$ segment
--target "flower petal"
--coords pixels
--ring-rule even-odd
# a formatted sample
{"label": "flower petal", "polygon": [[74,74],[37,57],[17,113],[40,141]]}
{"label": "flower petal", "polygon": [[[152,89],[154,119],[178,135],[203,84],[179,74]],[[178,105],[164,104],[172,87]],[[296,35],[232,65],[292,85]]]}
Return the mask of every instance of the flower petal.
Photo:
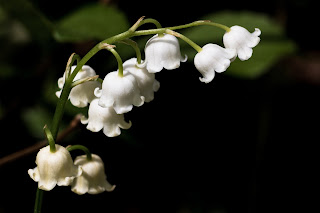
{"label": "flower petal", "polygon": [[182,62],[186,62],[188,60],[188,56],[185,54],[183,58],[181,55],[180,61]]}
{"label": "flower petal", "polygon": [[208,71],[204,73],[204,72],[202,73],[203,77],[204,78],[199,77],[199,80],[202,82],[206,83],[210,83],[213,79],[215,77],[215,73],[214,70],[209,70],[211,71]]}
{"label": "flower petal", "polygon": [[83,176],[79,176],[81,177],[76,178],[73,183],[71,189],[73,192],[79,195],[82,195],[88,192],[89,188],[89,181],[85,178]]}
{"label": "flower petal", "polygon": [[238,50],[238,56],[241,61],[247,60],[251,57],[253,52],[252,48],[247,47],[243,47],[239,49]]}
{"label": "flower petal", "polygon": [[46,180],[40,179],[38,183],[38,188],[43,190],[48,191],[52,190],[57,184],[57,181],[54,179],[44,179]]}
{"label": "flower petal", "polygon": [[153,87],[153,91],[156,92],[159,90],[160,86],[160,82],[156,80],[154,80]]}
{"label": "flower petal", "polygon": [[114,104],[114,110],[115,110],[117,114],[123,114],[128,112],[132,110],[133,106],[134,105],[124,105]]}
{"label": "flower petal", "polygon": [[123,120],[119,123],[119,127],[121,127],[123,129],[128,129],[132,126],[132,122],[130,120],[128,123],[124,120]]}
{"label": "flower petal", "polygon": [[39,172],[37,167],[33,168],[35,169],[29,169],[28,172],[29,176],[36,182],[38,182],[40,179]]}
{"label": "flower petal", "polygon": [[160,71],[164,68],[168,70],[176,69],[180,66],[180,62],[187,59],[182,57],[180,51],[180,47],[178,39],[174,36],[169,34],[163,34],[163,36],[156,35],[149,39],[145,47],[145,53],[146,57],[145,61],[147,62],[147,70],[151,73],[155,73]]}

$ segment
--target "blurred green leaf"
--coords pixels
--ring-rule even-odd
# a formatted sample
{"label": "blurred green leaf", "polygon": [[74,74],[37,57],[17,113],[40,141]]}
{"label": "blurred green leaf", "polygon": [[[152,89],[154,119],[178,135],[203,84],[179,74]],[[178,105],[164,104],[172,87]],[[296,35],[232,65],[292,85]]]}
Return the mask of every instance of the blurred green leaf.
{"label": "blurred green leaf", "polygon": [[0,25],[2,21],[3,22],[7,17],[6,13],[5,12],[0,5]]}
{"label": "blurred green leaf", "polygon": [[245,61],[241,61],[238,59],[231,63],[231,65],[225,73],[237,77],[251,79],[257,78],[265,73],[275,64],[283,57],[294,52],[296,49],[296,45],[290,39],[285,41],[261,41],[259,45],[254,48],[253,55],[249,60]]}
{"label": "blurred green leaf", "polygon": [[[201,17],[200,20],[208,20],[222,24],[230,27],[236,25],[244,27],[251,32],[253,32],[255,28],[259,28],[262,32],[262,38],[269,37],[284,37],[284,31],[281,26],[269,17],[264,14],[246,11],[241,12],[223,11]],[[180,32],[189,38],[195,41],[197,44],[204,45],[210,42],[222,44],[222,39],[225,32],[224,30],[210,26],[202,26],[198,27],[189,28]]]}
{"label": "blurred green leaf", "polygon": [[3,80],[7,79],[14,76],[15,72],[15,70],[13,66],[9,64],[0,62],[0,79]]}
{"label": "blurred green leaf", "polygon": [[[262,32],[261,36],[261,41],[253,50],[253,56],[247,61],[241,61],[237,58],[231,65],[226,72],[226,74],[242,78],[250,78],[248,79],[256,78],[267,72],[270,67],[276,63],[282,58],[295,52],[296,48],[294,42],[286,38],[284,30],[281,26],[268,16],[264,14],[245,11],[240,12],[225,11],[207,15],[201,18],[203,20],[209,20],[226,25],[230,27],[236,25],[244,27],[251,32],[253,32],[255,28],[259,28]],[[222,39],[223,41],[224,30],[218,29],[211,26],[202,26],[200,27],[190,28],[180,32],[197,43],[202,46],[208,43],[216,43],[223,46]],[[185,43],[181,43],[182,48],[182,52],[188,55],[189,59],[193,59],[196,53],[196,52]]]}
{"label": "blurred green leaf", "polygon": [[43,106],[38,105],[32,108],[27,109],[23,112],[22,116],[23,122],[24,120],[25,125],[32,136],[40,139],[44,137],[43,128],[45,124],[50,124],[52,119],[52,113],[50,112]]}
{"label": "blurred green leaf", "polygon": [[35,41],[40,42],[49,40],[52,36],[53,26],[51,22],[27,0],[0,0],[0,6],[4,12],[6,12],[7,16],[10,16],[10,18],[17,19],[27,28],[29,32],[32,36],[31,37]]}
{"label": "blurred green leaf", "polygon": [[122,12],[115,8],[102,5],[98,4],[91,4],[77,10],[70,14],[65,17],[58,22],[56,26],[56,31],[54,35],[55,39],[61,42],[74,42],[90,40],[95,39],[102,40],[125,31],[129,28],[129,24],[126,17]]}

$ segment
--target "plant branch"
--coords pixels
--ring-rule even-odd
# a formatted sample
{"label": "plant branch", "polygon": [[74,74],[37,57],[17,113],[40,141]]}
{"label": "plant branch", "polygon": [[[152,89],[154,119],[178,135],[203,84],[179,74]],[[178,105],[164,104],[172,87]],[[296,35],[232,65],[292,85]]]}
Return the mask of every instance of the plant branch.
{"label": "plant branch", "polygon": [[[8,155],[2,158],[0,158],[0,167],[5,165],[11,162],[15,161],[38,151],[39,151],[39,149],[47,145],[47,140],[43,140],[35,144],[24,149],[18,151],[14,153]],[[79,126],[80,122],[80,115],[77,115],[70,123],[68,127],[59,134],[56,141],[59,142],[63,140],[63,139],[71,133]]]}

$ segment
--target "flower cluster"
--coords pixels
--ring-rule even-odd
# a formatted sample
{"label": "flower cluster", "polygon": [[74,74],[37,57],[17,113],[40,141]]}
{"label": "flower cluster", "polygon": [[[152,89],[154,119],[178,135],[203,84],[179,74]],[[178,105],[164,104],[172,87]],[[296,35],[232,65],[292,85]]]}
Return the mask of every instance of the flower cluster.
{"label": "flower cluster", "polygon": [[[121,129],[129,129],[133,123],[125,120],[124,114],[130,112],[133,108],[142,106],[146,102],[154,100],[154,93],[159,90],[160,84],[154,75],[164,69],[172,70],[180,67],[180,63],[187,61],[187,57],[181,55],[178,37],[192,46],[197,52],[194,59],[194,65],[201,75],[200,81],[206,83],[211,82],[217,73],[221,73],[227,70],[231,63],[237,57],[241,60],[248,60],[252,55],[253,49],[260,41],[261,32],[257,27],[253,33],[240,26],[227,27],[219,24],[202,21],[170,28],[162,28],[158,22],[152,19],[146,20],[142,18],[126,32],[102,41],[87,54],[84,61],[78,59],[78,66],[72,66],[74,60],[73,55],[69,59],[65,73],[58,81],[58,86],[61,90],[55,93],[60,99],[56,110],[62,117],[63,107],[68,98],[75,107],[88,107],[88,117],[82,116],[81,121],[91,132],[98,132],[102,130],[107,137],[114,137],[121,134]],[[62,186],[71,185],[71,190],[78,194],[93,194],[114,190],[115,186],[107,182],[103,162],[99,156],[89,153],[86,148],[87,155],[79,156],[73,161],[68,149],[54,143],[53,136],[46,133],[50,145],[41,149],[36,158],[37,168],[27,170],[31,178],[38,183],[38,188],[49,191],[57,185]],[[183,35],[172,30],[192,26],[203,25],[205,24],[218,26],[226,30],[222,40],[225,47],[210,43],[201,47]],[[107,73],[103,80],[98,78],[94,69],[84,64],[97,52],[102,49],[107,49],[114,55],[118,63],[118,70]],[[137,57],[126,60],[124,63],[112,44],[121,41],[134,47]],[[154,34],[147,42],[145,46],[145,61],[141,60],[141,53],[137,45],[129,38],[140,35],[149,35]],[[137,28],[143,24],[152,22],[156,24],[158,28],[136,32]],[[59,123],[54,123],[55,127],[54,135],[56,135]],[[58,116],[53,119],[59,122],[60,117]]]}
{"label": "flower cluster", "polygon": [[68,149],[56,144],[55,146],[56,150],[54,152],[50,151],[50,147],[46,146],[39,151],[36,158],[37,167],[28,170],[28,173],[32,179],[38,183],[38,188],[47,191],[52,190],[56,185],[61,186],[67,186],[71,185],[71,190],[76,193],[81,195],[86,193],[95,194],[105,191],[113,191],[116,185],[112,185],[106,180],[106,176],[104,170],[104,165],[100,157],[94,154],[93,153],[90,160],[86,155],[79,156],[73,161]]}
{"label": "flower cluster", "polygon": [[[119,76],[119,70],[108,73],[104,79],[102,85],[97,81],[90,81],[76,86],[71,90],[69,98],[73,105],[79,107],[83,107],[89,104],[88,117],[84,117],[80,120],[83,124],[87,124],[87,129],[92,131],[97,132],[103,129],[103,133],[110,138],[121,134],[120,128],[127,129],[131,127],[131,122],[124,121],[124,114],[132,110],[134,106],[140,107],[146,102],[151,102],[154,98],[154,92],[158,91],[160,87],[160,83],[155,78],[155,73],[160,71],[164,68],[168,70],[179,68],[181,60],[183,63],[187,58],[181,56],[178,38],[172,35],[165,34],[161,36],[155,34],[147,43],[145,48],[146,60],[142,63],[138,63],[137,58],[131,58],[123,63],[123,73]],[[86,64],[75,78],[76,80],[96,75],[95,71]],[[65,75],[58,80],[59,88],[63,88],[65,80]],[[62,91],[59,91],[55,94],[59,97]],[[72,66],[71,71],[76,67]]]}
{"label": "flower cluster", "polygon": [[[83,117],[82,123],[87,125],[87,129],[92,131],[97,132],[103,129],[103,133],[110,138],[121,134],[120,128],[127,129],[131,127],[131,122],[124,121],[124,114],[132,110],[134,106],[138,107],[154,99],[154,92],[158,91],[160,84],[155,78],[155,73],[159,72],[164,69],[170,70],[178,68],[181,62],[185,62],[188,58],[181,55],[179,42],[176,36],[166,33],[155,35],[148,40],[145,46],[145,61],[138,63],[137,58],[132,58],[126,61],[122,64],[123,70],[120,75],[119,70],[108,73],[105,77],[102,84],[97,81],[89,81],[72,88],[69,99],[73,105],[79,107],[85,107],[89,102],[88,118]],[[261,32],[258,28],[252,33],[240,26],[233,26],[223,35],[223,41],[225,48],[218,45],[210,43],[200,48],[194,59],[195,66],[202,75],[199,80],[206,83],[212,82],[216,72],[219,73],[226,71],[232,61],[238,56],[240,60],[248,60],[252,54],[252,48],[258,44],[260,40],[259,36]],[[76,80],[96,75],[94,70],[85,64],[75,78]],[[65,75],[58,80],[59,89],[63,87]],[[57,94],[58,98],[61,92],[61,90]],[[72,66],[72,72],[75,66]]]}
{"label": "flower cluster", "polygon": [[251,33],[243,27],[238,26],[234,26],[230,28],[229,32],[226,32],[223,37],[223,41],[225,48],[218,45],[209,43],[204,46],[200,52],[195,55],[194,62],[195,66],[203,76],[203,78],[200,78],[200,81],[207,83],[211,82],[215,76],[215,72],[220,73],[225,71],[229,67],[231,62],[238,56],[240,60],[248,60],[252,55],[253,50],[251,49],[258,44],[260,40],[259,36],[261,32],[257,27],[253,33]]}

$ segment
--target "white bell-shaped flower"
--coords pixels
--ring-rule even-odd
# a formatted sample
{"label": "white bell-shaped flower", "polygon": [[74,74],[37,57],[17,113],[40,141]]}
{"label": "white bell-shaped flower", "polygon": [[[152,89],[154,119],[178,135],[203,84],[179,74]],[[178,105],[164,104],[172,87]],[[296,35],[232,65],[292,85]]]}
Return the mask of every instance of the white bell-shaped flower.
{"label": "white bell-shaped flower", "polygon": [[123,65],[124,69],[131,73],[135,78],[139,87],[141,95],[145,97],[145,102],[149,102],[153,100],[154,98],[154,92],[157,92],[160,86],[160,84],[155,78],[155,74],[153,73],[149,73],[147,69],[144,67],[141,68],[137,66],[137,59],[135,58],[131,58],[123,63]]}
{"label": "white bell-shaped flower", "polygon": [[180,47],[178,39],[174,36],[169,34],[164,34],[160,36],[157,34],[150,38],[147,42],[145,48],[145,62],[147,69],[150,73],[155,73],[160,71],[164,68],[168,70],[176,69],[180,66],[180,62],[185,62],[188,56],[182,57],[180,51]]}
{"label": "white bell-shaped flower", "polygon": [[107,180],[107,177],[105,173],[104,164],[100,157],[98,155],[92,154],[92,159],[88,160],[86,155],[84,155],[76,157],[75,162],[74,160],[75,165],[81,166],[82,170],[82,174],[78,177],[74,179],[71,189],[74,192],[80,195],[87,193],[92,194],[96,194],[101,193],[105,191],[112,191],[115,189],[115,185],[111,185]]}
{"label": "white bell-shaped flower", "polygon": [[240,26],[232,26],[230,31],[225,33],[223,37],[223,42],[225,47],[227,48],[236,49],[237,54],[240,60],[245,61],[243,60],[248,60],[252,55],[253,51],[252,48],[256,46],[260,41],[260,37],[259,37],[261,33],[260,29],[256,28],[255,27],[255,32],[251,33],[246,29]]}
{"label": "white bell-shaped flower", "polygon": [[124,115],[122,114],[117,114],[113,108],[114,107],[109,107],[105,108],[100,106],[99,105],[98,103],[99,99],[94,99],[91,103],[89,107],[88,114],[88,118],[82,117],[81,122],[84,124],[88,124],[86,128],[91,131],[94,132],[99,132],[102,128],[104,134],[109,137],[113,137],[117,136],[121,134],[121,132],[120,128],[126,129],[130,128],[132,124],[129,120],[128,124],[124,119]]}
{"label": "white bell-shaped flower", "polygon": [[209,43],[204,46],[201,51],[197,53],[194,59],[194,62],[195,66],[198,70],[203,76],[203,78],[200,77],[200,81],[207,83],[211,82],[215,76],[215,72],[221,73],[222,72],[226,71],[226,70],[230,65],[230,60],[234,57],[236,53],[234,49],[226,49],[218,45]]}
{"label": "white bell-shaped flower", "polygon": [[74,178],[80,176],[82,172],[81,167],[74,165],[73,161],[70,154],[67,149],[61,146],[56,144],[56,151],[51,153],[49,145],[41,149],[40,150],[37,155],[36,160],[37,167],[28,170],[28,173],[32,179],[38,183],[38,188],[48,191],[52,190],[56,185],[60,186],[64,186],[71,185]]}
{"label": "white bell-shaped flower", "polygon": [[[88,81],[76,86],[72,88],[69,97],[70,101],[74,106],[79,107],[85,107],[95,98],[94,93],[94,89],[98,87],[99,88],[101,88],[101,83],[97,81]],[[86,65],[84,65],[80,71],[77,74],[74,79],[74,81],[97,75],[96,74],[96,73],[90,66]],[[65,72],[63,76],[64,77],[59,78],[58,81],[58,86],[61,90],[63,88],[65,81]],[[60,97],[62,90],[56,92],[56,97]],[[72,66],[71,68],[71,72],[73,72],[76,67],[77,66]]]}
{"label": "white bell-shaped flower", "polygon": [[126,113],[132,110],[133,106],[139,106],[143,105],[144,101],[144,97],[140,95],[140,90],[136,81],[135,77],[128,72],[129,71],[123,70],[123,77],[119,76],[117,71],[112,72],[108,73],[104,79],[102,86],[102,89],[96,89],[94,93],[99,98],[99,105],[103,107],[113,107],[117,114],[121,114]]}

